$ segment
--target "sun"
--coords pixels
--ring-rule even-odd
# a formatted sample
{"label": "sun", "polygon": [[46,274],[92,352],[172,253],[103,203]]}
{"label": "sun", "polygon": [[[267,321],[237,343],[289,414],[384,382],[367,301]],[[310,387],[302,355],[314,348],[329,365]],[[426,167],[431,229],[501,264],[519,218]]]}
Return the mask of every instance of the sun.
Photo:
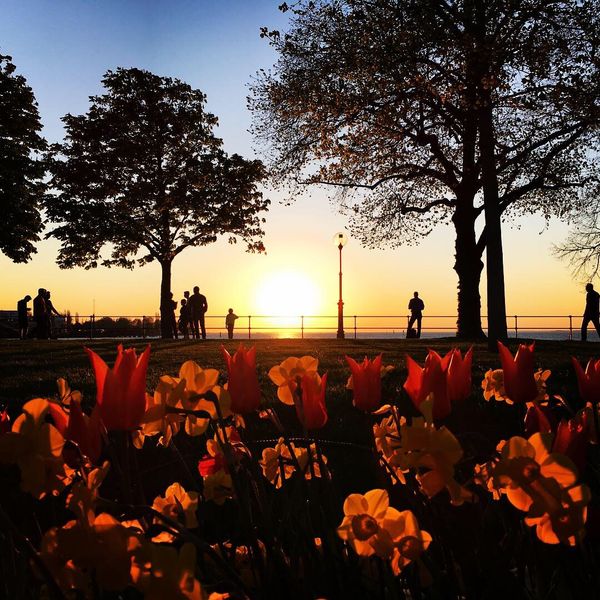
{"label": "sun", "polygon": [[263,279],[256,291],[256,306],[262,316],[298,317],[317,314],[321,305],[321,293],[319,288],[311,278],[301,272],[291,271],[284,271],[270,274]]}

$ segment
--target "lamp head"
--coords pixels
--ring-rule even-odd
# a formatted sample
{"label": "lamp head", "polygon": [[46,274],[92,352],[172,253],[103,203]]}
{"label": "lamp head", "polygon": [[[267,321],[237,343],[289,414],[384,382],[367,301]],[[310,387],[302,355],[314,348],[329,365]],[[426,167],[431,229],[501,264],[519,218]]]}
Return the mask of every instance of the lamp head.
{"label": "lamp head", "polygon": [[342,232],[337,232],[333,237],[333,242],[335,246],[339,248],[344,247],[348,240],[347,235]]}

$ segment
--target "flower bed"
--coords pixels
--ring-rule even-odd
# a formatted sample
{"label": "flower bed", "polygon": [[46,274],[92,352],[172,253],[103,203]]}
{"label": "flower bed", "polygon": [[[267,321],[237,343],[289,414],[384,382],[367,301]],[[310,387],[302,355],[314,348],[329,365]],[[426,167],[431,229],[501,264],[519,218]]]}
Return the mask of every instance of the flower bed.
{"label": "flower bed", "polygon": [[[263,597],[342,598],[496,597],[507,594],[568,597],[597,585],[598,403],[600,396],[600,361],[590,361],[585,370],[574,360],[580,397],[569,399],[547,393],[551,372],[535,368],[534,346],[521,345],[514,356],[500,343],[500,369],[489,369],[482,382],[472,382],[473,351],[429,352],[422,367],[407,355],[408,376],[400,390],[384,383],[394,369],[379,356],[357,360],[348,356],[347,408],[332,424],[328,411],[328,374],[320,371],[317,357],[289,357],[268,371],[271,388],[260,387],[255,350],[241,347],[232,355],[222,348],[223,372],[185,361],[176,376],[164,375],[150,394],[145,381],[151,348],[139,355],[120,346],[115,364],[110,368],[98,354],[87,349],[96,379],[96,400],[84,412],[81,395],[60,378],[57,397],[31,399],[12,423],[6,410],[0,414],[0,518],[3,540],[0,556],[13,570],[4,587],[34,598],[43,593],[51,597],[246,598]],[[328,434],[353,430],[352,441]]]}

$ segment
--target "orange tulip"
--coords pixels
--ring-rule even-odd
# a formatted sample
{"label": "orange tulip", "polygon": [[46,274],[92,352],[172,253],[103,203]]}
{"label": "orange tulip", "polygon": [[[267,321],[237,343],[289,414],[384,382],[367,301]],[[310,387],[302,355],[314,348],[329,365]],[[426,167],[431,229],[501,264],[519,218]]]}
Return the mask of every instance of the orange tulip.
{"label": "orange tulip", "polygon": [[301,378],[302,398],[302,403],[296,402],[296,409],[298,417],[305,427],[309,430],[320,429],[326,424],[328,417],[325,402],[325,393],[327,378],[327,373],[324,374],[322,378],[315,372],[306,374]]}
{"label": "orange tulip", "polygon": [[535,378],[534,371],[534,344],[528,345],[520,344],[514,359],[509,349],[500,342],[498,342],[498,346],[504,377],[504,386],[507,397],[514,403],[522,403],[533,402],[538,396],[538,389]]}
{"label": "orange tulip", "polygon": [[118,430],[130,431],[138,428],[144,415],[146,404],[146,374],[150,351],[149,345],[138,359],[135,349],[131,348],[124,351],[122,345],[119,345],[117,358],[113,368],[109,369],[104,360],[89,348],[85,349],[89,356],[95,373],[97,392],[97,405],[99,406],[100,416],[107,430],[111,431]]}
{"label": "orange tulip", "polygon": [[367,412],[371,412],[378,409],[381,403],[381,374],[382,356],[381,354],[371,361],[365,357],[362,363],[358,363],[349,356],[344,356],[351,370],[352,376],[352,384],[354,396],[353,402],[356,407]]}
{"label": "orange tulip", "polygon": [[256,351],[255,347],[247,349],[241,343],[233,358],[225,348],[221,346],[222,353],[226,361],[229,375],[228,387],[228,391],[231,397],[231,411],[238,414],[247,414],[257,409],[260,405],[261,393],[256,370]]}
{"label": "orange tulip", "polygon": [[403,386],[417,409],[429,395],[433,393],[433,418],[437,420],[447,417],[452,412],[447,387],[447,371],[451,356],[451,351],[443,358],[436,351],[430,350],[426,358],[423,368],[409,356],[406,357],[408,376]]}
{"label": "orange tulip", "polygon": [[447,371],[447,382],[448,396],[450,403],[463,400],[470,396],[472,391],[471,373],[472,365],[472,348],[470,348],[463,358],[460,349],[454,349],[450,351],[451,356]]}
{"label": "orange tulip", "polygon": [[572,358],[572,362],[577,376],[578,386],[580,395],[585,402],[589,402],[594,405],[600,402],[600,360],[596,360],[590,359],[587,364],[585,372],[577,359]]}

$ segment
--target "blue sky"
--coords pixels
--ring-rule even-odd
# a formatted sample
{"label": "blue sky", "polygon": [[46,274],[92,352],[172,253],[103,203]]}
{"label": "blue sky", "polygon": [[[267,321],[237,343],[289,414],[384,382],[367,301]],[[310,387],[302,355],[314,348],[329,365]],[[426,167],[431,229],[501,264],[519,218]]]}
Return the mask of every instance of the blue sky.
{"label": "blue sky", "polygon": [[[246,108],[247,86],[256,70],[270,67],[276,58],[266,41],[258,36],[261,25],[285,31],[288,15],[276,10],[281,0],[4,0],[0,28],[0,52],[12,55],[19,73],[24,74],[36,93],[47,139],[54,142],[63,139],[61,117],[66,113],[81,114],[88,109],[88,96],[102,92],[100,81],[105,71],[121,66],[146,68],[160,75],[178,77],[206,93],[208,109],[220,118],[217,134],[223,138],[226,150],[250,157],[254,148],[248,129],[252,119]],[[198,283],[209,298],[211,310],[224,315],[231,305],[240,314],[273,312],[293,304],[302,291],[289,289],[289,281],[301,281],[307,297],[305,313],[335,314],[337,298],[337,255],[330,238],[347,224],[319,189],[310,189],[290,207],[281,206],[276,192],[265,190],[274,203],[266,218],[266,256],[251,256],[222,240],[206,247],[186,250],[173,265],[173,289],[176,295]],[[453,230],[441,226],[419,246],[367,251],[351,238],[345,250],[345,298],[348,314],[405,314],[406,305],[414,290],[420,290],[430,314],[453,314],[456,309],[456,277],[453,271]],[[41,286],[52,290],[56,306],[87,314],[95,303],[97,314],[153,314],[158,308],[159,267],[151,265],[132,271],[110,269],[60,271],[55,264],[56,242],[40,242],[38,255],[27,265],[16,265],[0,255],[0,265],[5,285],[0,290],[0,308],[12,308],[20,296]],[[567,267],[551,256],[550,246],[564,237],[567,227],[554,221],[547,229],[539,218],[522,219],[520,229],[504,228],[507,303],[509,314],[579,314],[583,301],[582,286],[572,281]],[[280,289],[279,296],[269,303],[265,299]],[[485,280],[480,289],[485,307]]]}

